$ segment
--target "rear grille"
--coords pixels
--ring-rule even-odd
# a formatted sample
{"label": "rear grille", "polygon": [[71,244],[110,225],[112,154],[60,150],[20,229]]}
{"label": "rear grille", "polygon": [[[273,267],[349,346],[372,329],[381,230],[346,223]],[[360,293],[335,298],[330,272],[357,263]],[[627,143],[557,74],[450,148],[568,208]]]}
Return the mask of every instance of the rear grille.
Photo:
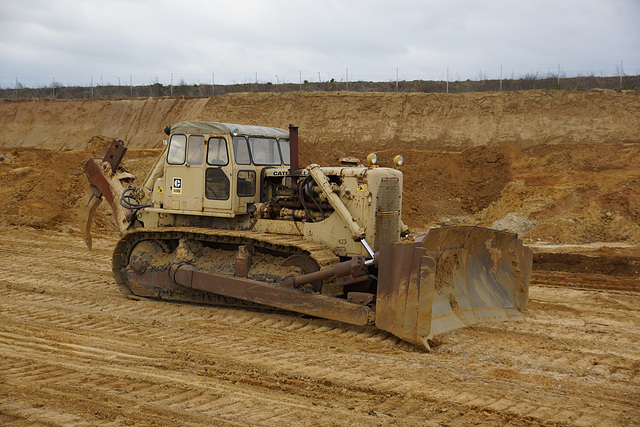
{"label": "rear grille", "polygon": [[376,200],[375,225],[376,238],[373,245],[375,250],[379,249],[383,244],[397,242],[399,238],[399,230],[401,203],[401,191],[398,178],[382,178]]}

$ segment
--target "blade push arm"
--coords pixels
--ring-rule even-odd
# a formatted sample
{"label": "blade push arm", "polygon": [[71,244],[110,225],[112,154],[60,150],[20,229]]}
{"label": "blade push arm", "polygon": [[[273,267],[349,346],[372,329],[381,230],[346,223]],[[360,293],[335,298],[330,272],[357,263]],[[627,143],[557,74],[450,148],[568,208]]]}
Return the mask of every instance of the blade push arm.
{"label": "blade push arm", "polygon": [[360,227],[343,202],[340,198],[331,188],[331,186],[327,177],[322,171],[319,165],[313,164],[307,167],[309,173],[320,188],[322,192],[336,212],[347,226],[349,229],[354,241],[359,241],[363,239],[365,235],[365,230]]}

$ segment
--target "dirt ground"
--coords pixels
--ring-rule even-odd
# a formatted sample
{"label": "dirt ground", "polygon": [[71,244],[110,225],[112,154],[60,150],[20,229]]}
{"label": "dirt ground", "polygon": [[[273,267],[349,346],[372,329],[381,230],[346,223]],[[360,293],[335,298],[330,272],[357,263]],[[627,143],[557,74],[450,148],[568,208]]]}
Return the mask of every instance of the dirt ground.
{"label": "dirt ground", "polygon": [[560,275],[566,281],[532,285],[526,322],[487,324],[440,335],[441,344],[431,354],[423,353],[388,334],[322,320],[284,314],[151,301],[128,301],[115,286],[109,268],[114,238],[98,239],[94,252],[88,252],[75,235],[45,230],[5,227],[0,232],[0,250],[3,260],[0,278],[0,423],[14,425],[443,425],[637,425],[640,413],[640,295],[637,288],[625,291],[607,289],[607,277],[581,290],[571,282],[583,283],[571,274]]}
{"label": "dirt ground", "polygon": [[[640,425],[640,184],[640,137],[626,135],[613,123],[589,118],[590,111],[621,117],[640,117],[629,97],[617,103],[608,102],[618,94],[593,92],[586,107],[581,97],[538,94],[536,103],[510,95],[511,110],[505,109],[505,100],[485,94],[486,111],[504,110],[503,121],[535,114],[553,114],[564,105],[570,127],[581,113],[598,128],[591,137],[548,139],[562,132],[551,129],[525,144],[515,133],[488,144],[465,144],[451,152],[451,142],[436,150],[431,142],[422,147],[404,138],[393,148],[373,143],[383,166],[402,148],[404,181],[403,218],[415,233],[443,224],[472,224],[516,231],[534,251],[534,270],[525,322],[479,325],[443,334],[432,353],[424,353],[384,332],[295,315],[144,300],[127,300],[116,287],[110,270],[111,253],[117,238],[107,206],[100,206],[94,226],[94,251],[85,249],[76,222],[77,205],[86,185],[81,166],[88,157],[102,157],[112,138],[134,132],[129,128],[96,132],[72,149],[44,139],[38,145],[26,123],[37,129],[44,102],[22,103],[12,129],[13,143],[0,142],[0,271],[0,425]],[[370,143],[355,144],[346,149],[342,139],[307,145],[302,151],[302,164],[334,165],[339,155],[354,155],[364,160]],[[141,179],[160,151],[139,148],[129,151],[124,165]],[[68,102],[43,115],[81,116],[97,106]],[[474,93],[455,98],[454,106],[478,102]],[[372,98],[355,95],[340,102],[361,106]],[[405,134],[418,134],[421,130],[411,128]]]}

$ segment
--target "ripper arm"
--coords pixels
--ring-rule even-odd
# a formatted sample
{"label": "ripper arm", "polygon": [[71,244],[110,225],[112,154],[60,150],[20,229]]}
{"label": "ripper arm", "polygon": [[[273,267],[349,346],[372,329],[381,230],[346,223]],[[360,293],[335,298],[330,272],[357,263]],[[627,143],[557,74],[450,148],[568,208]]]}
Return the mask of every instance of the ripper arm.
{"label": "ripper arm", "polygon": [[90,185],[82,199],[78,217],[80,229],[88,248],[92,248],[91,229],[92,219],[98,206],[101,202],[103,196],[111,206],[116,224],[121,233],[127,230],[133,221],[132,210],[121,205],[120,200],[123,192],[136,177],[118,167],[127,149],[122,140],[114,139],[111,145],[103,159],[95,158],[90,159],[84,166],[84,171],[89,181]]}

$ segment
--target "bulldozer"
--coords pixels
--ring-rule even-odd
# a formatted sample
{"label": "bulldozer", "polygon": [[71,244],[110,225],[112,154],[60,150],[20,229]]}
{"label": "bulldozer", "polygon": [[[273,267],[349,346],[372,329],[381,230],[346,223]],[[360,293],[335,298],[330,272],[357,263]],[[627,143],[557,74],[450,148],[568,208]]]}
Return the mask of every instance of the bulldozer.
{"label": "bulldozer", "polygon": [[115,248],[111,264],[116,284],[131,299],[147,298],[205,304],[283,310],[360,326],[373,325],[429,352],[436,335],[477,323],[523,320],[523,311],[527,305],[532,253],[515,234],[473,226],[442,226],[412,239],[401,218],[403,186],[402,156],[394,157],[394,167],[378,167],[375,154],[369,155],[365,166],[357,158],[342,158],[337,166],[322,167],[316,164],[300,168],[298,127],[290,124],[289,129],[202,121],[184,121],[165,128],[165,147],[141,186],[134,186],[135,177],[120,165],[127,149],[122,140],[114,139],[104,158],[91,158],[83,167],[90,184],[79,209],[79,224],[88,248],[92,249],[91,226],[94,214],[103,197],[110,204],[121,238]]}

